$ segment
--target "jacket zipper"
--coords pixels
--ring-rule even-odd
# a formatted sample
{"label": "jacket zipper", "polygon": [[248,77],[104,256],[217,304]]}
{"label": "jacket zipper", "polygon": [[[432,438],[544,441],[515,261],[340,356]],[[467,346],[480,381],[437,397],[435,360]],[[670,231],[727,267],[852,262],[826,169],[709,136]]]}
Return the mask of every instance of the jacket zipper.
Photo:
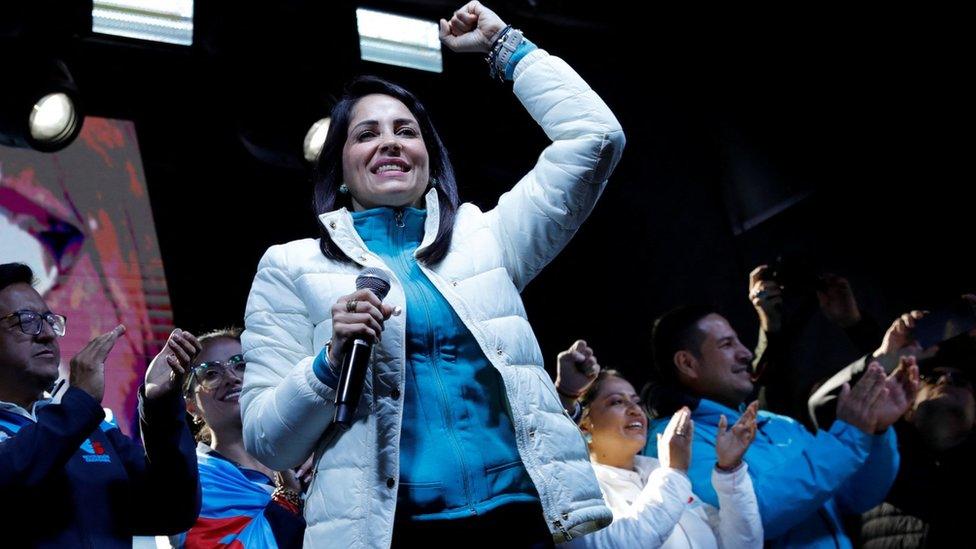
{"label": "jacket zipper", "polygon": [[567,531],[560,520],[557,519],[552,522],[554,526],[563,536],[562,544],[563,543],[573,540],[573,536]]}
{"label": "jacket zipper", "polygon": [[[429,314],[430,303],[424,291],[416,291],[416,297],[425,304],[423,308],[427,327],[428,348],[432,352],[429,358],[432,372],[440,394],[440,408],[442,416],[447,424],[449,436],[461,473],[466,504],[473,510],[468,470],[460,445],[456,437],[450,409],[450,403],[436,358],[440,355],[433,333],[434,326]],[[402,253],[404,246],[405,235],[403,231],[395,231],[396,240],[397,256],[404,271],[409,273],[411,266]],[[396,227],[401,229],[405,227],[402,208],[396,208],[394,214]]]}
{"label": "jacket zipper", "polygon": [[[529,448],[528,432],[523,423],[522,410],[515,408],[519,405],[511,403],[518,401],[510,398],[509,388],[501,371],[492,362],[491,354],[487,352],[485,343],[487,339],[477,324],[468,321],[473,317],[463,301],[452,303],[448,297],[448,290],[439,285],[433,272],[425,268],[423,264],[418,262],[421,271],[455,310],[464,313],[458,315],[462,322],[468,329],[478,343],[482,351],[498,372],[502,379],[516,436],[516,441],[518,453],[538,492],[544,512],[555,511],[554,516],[558,517],[558,509],[552,493],[552,489],[548,487],[546,479],[539,475],[541,483],[537,483],[532,476],[531,467],[535,466],[537,473],[539,467],[537,457]],[[554,518],[551,523],[571,539],[571,535],[567,532],[558,518]],[[523,446],[518,446],[520,439]],[[540,491],[540,486],[546,489]],[[537,460],[531,461],[527,457]]]}

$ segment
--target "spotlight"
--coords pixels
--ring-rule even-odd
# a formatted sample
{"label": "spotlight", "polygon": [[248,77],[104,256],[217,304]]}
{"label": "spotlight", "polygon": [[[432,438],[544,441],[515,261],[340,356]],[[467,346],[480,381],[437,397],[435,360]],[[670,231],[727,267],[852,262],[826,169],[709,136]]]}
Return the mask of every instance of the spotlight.
{"label": "spotlight", "polygon": [[43,62],[34,60],[20,73],[20,78],[13,79],[6,87],[5,92],[0,98],[0,144],[16,147],[31,148],[44,152],[55,152],[68,146],[80,132],[84,116],[81,109],[78,91],[66,66],[60,61]]}
{"label": "spotlight", "polygon": [[307,161],[313,165],[317,163],[330,127],[331,119],[327,117],[317,121],[311,126],[304,139],[304,156]]}
{"label": "spotlight", "polygon": [[67,141],[78,126],[77,113],[73,101],[66,94],[58,92],[46,95],[36,103],[29,117],[30,136],[39,142],[58,144]]}

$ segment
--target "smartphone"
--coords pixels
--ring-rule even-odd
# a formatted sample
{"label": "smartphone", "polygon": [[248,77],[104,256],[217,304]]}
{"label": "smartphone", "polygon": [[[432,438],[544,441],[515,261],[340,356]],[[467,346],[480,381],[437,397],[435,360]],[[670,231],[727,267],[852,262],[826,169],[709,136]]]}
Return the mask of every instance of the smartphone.
{"label": "smartphone", "polygon": [[917,320],[913,332],[914,337],[924,350],[945,341],[966,333],[976,328],[976,307],[967,300],[959,300],[948,307],[934,311]]}

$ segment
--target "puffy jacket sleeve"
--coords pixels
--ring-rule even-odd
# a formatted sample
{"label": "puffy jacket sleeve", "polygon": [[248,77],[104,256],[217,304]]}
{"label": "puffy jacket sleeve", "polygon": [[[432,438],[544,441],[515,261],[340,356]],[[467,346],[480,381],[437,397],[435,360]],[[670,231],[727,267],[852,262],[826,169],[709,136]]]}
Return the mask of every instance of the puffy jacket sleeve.
{"label": "puffy jacket sleeve", "polygon": [[719,507],[717,511],[713,508],[709,509],[709,521],[716,536],[720,548],[734,548],[738,549],[759,548],[763,547],[763,529],[756,496],[748,470],[748,465],[743,463],[741,467],[733,472],[725,473],[712,469],[712,484],[718,497]]}
{"label": "puffy jacket sleeve", "polygon": [[687,476],[675,469],[660,467],[651,472],[646,484],[639,497],[626,509],[614,509],[614,520],[609,526],[578,538],[562,547],[594,549],[611,549],[621,547],[640,547],[650,549],[662,546],[674,529],[692,496],[691,483]]}
{"label": "puffy jacket sleeve", "polygon": [[281,470],[299,465],[311,454],[330,421],[334,407],[334,391],[315,376],[312,366],[317,351],[313,349],[313,327],[304,302],[297,293],[293,276],[287,268],[285,246],[274,246],[269,249],[261,260],[247,302],[242,345],[248,366],[241,399],[244,441],[247,451],[273,470]]}
{"label": "puffy jacket sleeve", "polygon": [[607,106],[576,72],[560,59],[540,50],[535,50],[520,61],[515,70],[514,90],[517,97],[552,142],[541,154],[534,168],[509,191],[502,195],[497,206],[488,213],[490,225],[501,245],[509,274],[520,291],[550,261],[563,249],[593,208],[621,155],[625,142],[621,126]]}

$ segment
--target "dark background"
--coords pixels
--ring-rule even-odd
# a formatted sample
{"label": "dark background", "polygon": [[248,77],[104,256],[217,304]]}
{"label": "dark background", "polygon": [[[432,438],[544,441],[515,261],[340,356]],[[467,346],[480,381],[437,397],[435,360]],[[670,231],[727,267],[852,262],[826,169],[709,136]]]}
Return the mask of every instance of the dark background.
{"label": "dark background", "polygon": [[[629,140],[622,159],[593,215],[566,250],[525,290],[525,303],[547,359],[579,337],[591,342],[604,366],[619,368],[637,384],[646,378],[646,342],[652,318],[676,304],[692,301],[712,303],[728,316],[748,346],[754,342],[757,323],[747,298],[747,272],[785,251],[850,279],[863,309],[885,324],[909,307],[934,308],[963,292],[976,290],[972,253],[972,57],[964,42],[961,13],[849,9],[823,6],[674,11],[627,2],[533,1],[488,4],[540,46],[568,61],[601,95],[620,119]],[[480,57],[444,52],[444,74],[433,74],[360,61],[353,9],[361,6],[436,20],[461,6],[453,2],[298,2],[232,3],[197,0],[194,45],[188,48],[82,35],[60,45],[91,114],[135,120],[177,326],[196,331],[239,323],[258,259],[269,245],[316,234],[308,174],[301,160],[301,143],[309,123],[324,115],[350,76],[366,72],[392,79],[414,91],[426,104],[453,158],[462,198],[486,209],[531,166],[547,141],[510,92],[511,85],[492,82]],[[7,40],[0,53],[15,56],[26,47],[22,41]]]}

